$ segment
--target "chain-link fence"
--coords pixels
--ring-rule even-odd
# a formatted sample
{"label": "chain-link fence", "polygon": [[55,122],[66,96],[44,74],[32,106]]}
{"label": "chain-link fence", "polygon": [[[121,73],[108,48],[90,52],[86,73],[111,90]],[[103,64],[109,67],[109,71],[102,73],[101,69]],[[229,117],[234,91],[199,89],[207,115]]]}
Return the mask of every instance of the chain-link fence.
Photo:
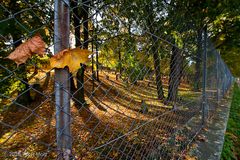
{"label": "chain-link fence", "polygon": [[[152,1],[142,0],[130,2],[126,1],[76,0],[64,0],[44,1],[38,0],[24,1],[2,0],[0,4],[0,24],[1,28],[0,57],[0,157],[6,159],[136,159],[180,159],[198,133],[207,122],[208,118],[214,115],[215,110],[230,88],[233,80],[231,73],[209,39],[206,27],[194,19],[183,5],[175,8],[165,1]],[[61,68],[51,68],[49,62],[59,52],[68,48],[80,48],[79,52],[75,54],[71,61],[63,58],[57,61],[64,61],[65,66],[69,66],[74,63],[76,59],[81,58],[86,50],[92,51],[88,61],[84,63],[79,61],[78,70],[72,71],[69,67]],[[36,37],[46,43],[46,53],[43,57],[34,54],[39,45],[30,37]],[[14,57],[9,59],[9,54],[15,50]]]}

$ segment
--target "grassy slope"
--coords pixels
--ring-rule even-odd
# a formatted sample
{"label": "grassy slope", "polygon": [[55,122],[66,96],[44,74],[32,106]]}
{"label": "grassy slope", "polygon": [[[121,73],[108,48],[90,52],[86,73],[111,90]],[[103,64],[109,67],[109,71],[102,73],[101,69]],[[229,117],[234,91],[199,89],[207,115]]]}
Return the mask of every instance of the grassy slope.
{"label": "grassy slope", "polygon": [[221,157],[222,160],[236,160],[240,159],[240,87],[235,84],[234,89],[233,98],[231,106],[229,118],[227,126],[227,129],[225,134],[225,138],[224,145]]}

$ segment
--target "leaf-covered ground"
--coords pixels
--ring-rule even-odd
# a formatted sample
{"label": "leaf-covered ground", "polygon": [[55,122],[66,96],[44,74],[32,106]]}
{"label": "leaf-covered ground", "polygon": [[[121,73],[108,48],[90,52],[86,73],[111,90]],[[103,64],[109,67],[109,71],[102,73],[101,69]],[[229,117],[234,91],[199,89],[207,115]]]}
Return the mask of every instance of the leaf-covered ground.
{"label": "leaf-covered ground", "polygon": [[[90,77],[90,73],[86,73],[85,78],[85,99],[88,104],[80,108],[71,100],[71,114],[72,120],[71,129],[73,141],[73,155],[78,159],[103,159],[107,157],[119,159],[138,159],[143,156],[162,157],[167,159],[173,156],[178,156],[185,147],[185,142],[195,133],[193,129],[188,127],[184,126],[191,118],[199,112],[199,108],[197,103],[198,93],[193,93],[188,85],[184,84],[180,85],[179,94],[181,97],[181,103],[178,102],[179,110],[173,110],[171,105],[165,105],[162,101],[157,99],[155,83],[148,84],[148,81],[143,80],[137,82],[137,84],[126,83],[121,80],[116,80],[116,75],[112,73],[100,72],[100,82],[94,81],[94,96],[93,93],[93,83]],[[0,129],[0,157],[7,159],[11,159],[18,156],[24,159],[37,159],[41,157],[48,159],[56,158],[56,143],[55,114],[53,80],[53,71],[50,79],[46,77],[45,73],[41,72],[36,75],[38,83],[45,87],[41,93],[36,93],[32,91],[33,100],[31,104],[25,108],[20,107],[13,110],[11,109],[1,112],[0,118],[1,122]],[[142,108],[143,100],[148,109],[148,112],[143,113]],[[167,92],[167,80],[163,82]],[[29,82],[36,83],[36,78]],[[160,149],[161,155],[157,154]]]}

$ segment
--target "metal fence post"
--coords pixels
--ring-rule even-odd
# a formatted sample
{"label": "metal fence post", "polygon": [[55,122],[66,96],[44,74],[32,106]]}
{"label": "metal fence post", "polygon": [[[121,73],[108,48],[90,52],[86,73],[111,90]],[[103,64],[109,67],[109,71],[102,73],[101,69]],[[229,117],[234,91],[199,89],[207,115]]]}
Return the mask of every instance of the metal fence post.
{"label": "metal fence post", "polygon": [[[55,94],[56,116],[56,131],[57,143],[58,155],[58,159],[70,159],[71,150],[72,146],[72,142],[70,128],[71,119],[70,112],[70,89],[69,72],[67,68],[62,69],[55,69]],[[54,3],[54,52],[55,54],[64,49],[69,48],[70,23],[69,0],[55,0]]]}
{"label": "metal fence post", "polygon": [[217,51],[216,58],[216,73],[217,87],[217,93],[216,94],[217,102],[219,105],[220,97],[220,89],[219,82],[220,84],[219,79],[220,81],[219,72],[219,54]]}
{"label": "metal fence post", "polygon": [[223,97],[225,97],[226,91],[226,79],[227,79],[226,75],[226,71],[225,64],[223,62],[224,67],[223,65],[224,70],[224,74],[223,83]]}
{"label": "metal fence post", "polygon": [[203,87],[202,92],[202,125],[204,125],[208,116],[208,109],[207,100],[206,89],[207,85],[206,87],[207,79],[207,27],[205,27],[204,30],[204,39],[203,46],[204,44],[203,48],[204,46],[203,53],[203,76],[202,89]]}

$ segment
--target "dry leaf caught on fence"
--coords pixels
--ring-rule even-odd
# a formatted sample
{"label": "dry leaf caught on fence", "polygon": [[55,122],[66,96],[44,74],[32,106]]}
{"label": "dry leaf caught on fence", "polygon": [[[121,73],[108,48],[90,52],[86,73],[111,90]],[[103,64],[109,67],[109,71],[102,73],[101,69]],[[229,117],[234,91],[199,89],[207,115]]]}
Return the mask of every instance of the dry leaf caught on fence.
{"label": "dry leaf caught on fence", "polygon": [[52,68],[63,68],[68,65],[70,72],[73,72],[80,68],[80,63],[84,63],[88,61],[88,56],[92,53],[89,51],[84,49],[76,48],[74,49],[67,49],[63,50],[60,52],[54,55],[50,60],[51,69]]}
{"label": "dry leaf caught on fence", "polygon": [[20,45],[7,57],[6,58],[13,60],[17,65],[18,67],[21,64],[26,62],[28,58],[29,58],[33,55],[36,54],[40,56],[43,56],[45,52],[45,43],[42,39],[41,35],[39,34],[36,35],[22,44]]}

